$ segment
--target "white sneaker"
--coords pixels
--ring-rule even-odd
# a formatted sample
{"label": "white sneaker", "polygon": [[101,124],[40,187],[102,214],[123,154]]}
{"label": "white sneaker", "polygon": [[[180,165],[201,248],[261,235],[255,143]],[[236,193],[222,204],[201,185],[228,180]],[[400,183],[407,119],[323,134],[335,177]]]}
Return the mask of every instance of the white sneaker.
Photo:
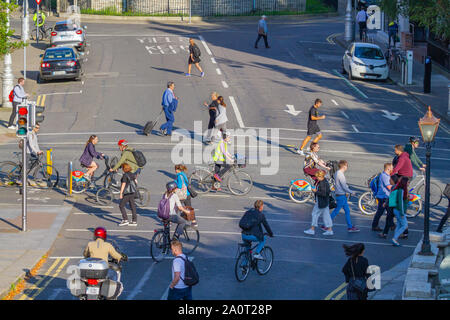
{"label": "white sneaker", "polygon": [[303,151],[304,150],[297,149],[296,153],[303,156],[305,155]]}
{"label": "white sneaker", "polygon": [[255,259],[262,260],[264,259],[262,255],[258,253],[259,254],[254,254],[253,258]]}
{"label": "white sneaker", "polygon": [[137,226],[137,222],[131,221],[133,222],[129,222],[128,226]]}
{"label": "white sneaker", "polygon": [[129,225],[129,221],[127,220],[122,220],[121,224],[120,222],[119,225],[120,226],[128,226]]}
{"label": "white sneaker", "polygon": [[326,236],[330,235],[330,236],[334,235],[333,231],[332,230],[328,230],[326,231],[322,234]]}
{"label": "white sneaker", "polygon": [[8,129],[14,129],[15,131],[16,127],[17,126],[8,126]]}
{"label": "white sneaker", "polygon": [[311,229],[307,229],[309,230],[305,230],[304,233],[310,235],[315,235],[315,230]]}

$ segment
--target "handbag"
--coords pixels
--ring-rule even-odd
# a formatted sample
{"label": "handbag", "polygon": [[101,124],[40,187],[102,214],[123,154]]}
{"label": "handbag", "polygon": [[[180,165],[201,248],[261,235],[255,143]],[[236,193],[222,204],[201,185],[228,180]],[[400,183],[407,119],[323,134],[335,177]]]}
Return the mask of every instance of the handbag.
{"label": "handbag", "polygon": [[197,193],[194,188],[192,188],[189,184],[187,187],[188,192],[189,191],[191,198],[193,198],[197,197],[198,194]]}
{"label": "handbag", "polygon": [[350,278],[349,283],[349,287],[354,289],[354,290],[359,292],[362,293],[366,290],[366,279],[364,278],[356,278],[355,275],[353,267],[353,261],[351,257],[350,260],[351,266],[353,277],[354,278]]}
{"label": "handbag", "polygon": [[396,207],[398,206],[398,202],[397,198],[398,189],[392,191],[389,196],[389,202],[388,200],[389,206],[390,207]]}
{"label": "handbag", "polygon": [[[187,190],[186,183],[182,183],[182,187],[181,189],[179,188],[176,189],[176,193],[180,200],[182,201],[187,199]],[[182,177],[183,179],[183,176]]]}

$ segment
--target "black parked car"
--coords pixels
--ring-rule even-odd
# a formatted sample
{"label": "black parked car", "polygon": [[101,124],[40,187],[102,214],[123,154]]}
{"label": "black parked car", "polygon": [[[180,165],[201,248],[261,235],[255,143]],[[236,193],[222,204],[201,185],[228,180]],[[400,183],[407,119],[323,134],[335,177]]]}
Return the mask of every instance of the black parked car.
{"label": "black parked car", "polygon": [[57,47],[53,48],[48,48],[42,56],[40,67],[40,72],[38,82],[42,83],[43,81],[57,79],[71,79],[80,80],[83,73],[82,67],[83,59],[80,53],[74,47]]}

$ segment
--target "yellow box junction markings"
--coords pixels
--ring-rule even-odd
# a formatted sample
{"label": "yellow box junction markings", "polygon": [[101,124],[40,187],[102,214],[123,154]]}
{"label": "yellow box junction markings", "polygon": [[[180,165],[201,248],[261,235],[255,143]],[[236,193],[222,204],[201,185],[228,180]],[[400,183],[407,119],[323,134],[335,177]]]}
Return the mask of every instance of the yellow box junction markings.
{"label": "yellow box junction markings", "polygon": [[[328,295],[326,296],[324,300],[340,300],[346,292],[347,283],[345,282],[344,281],[339,287],[334,290]],[[342,290],[343,288],[344,290],[340,293],[338,295],[338,292]],[[334,299],[332,299],[334,295],[336,295]]]}

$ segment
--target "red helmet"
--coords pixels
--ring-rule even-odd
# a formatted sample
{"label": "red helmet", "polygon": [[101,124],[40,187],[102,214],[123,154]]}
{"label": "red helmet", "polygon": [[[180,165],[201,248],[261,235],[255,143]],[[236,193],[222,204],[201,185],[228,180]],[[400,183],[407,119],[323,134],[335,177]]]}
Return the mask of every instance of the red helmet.
{"label": "red helmet", "polygon": [[106,241],[107,236],[107,232],[105,228],[101,227],[97,227],[94,232],[94,239],[101,238]]}
{"label": "red helmet", "polygon": [[126,139],[122,139],[118,141],[118,146],[124,146],[128,145],[128,141],[124,140]]}

